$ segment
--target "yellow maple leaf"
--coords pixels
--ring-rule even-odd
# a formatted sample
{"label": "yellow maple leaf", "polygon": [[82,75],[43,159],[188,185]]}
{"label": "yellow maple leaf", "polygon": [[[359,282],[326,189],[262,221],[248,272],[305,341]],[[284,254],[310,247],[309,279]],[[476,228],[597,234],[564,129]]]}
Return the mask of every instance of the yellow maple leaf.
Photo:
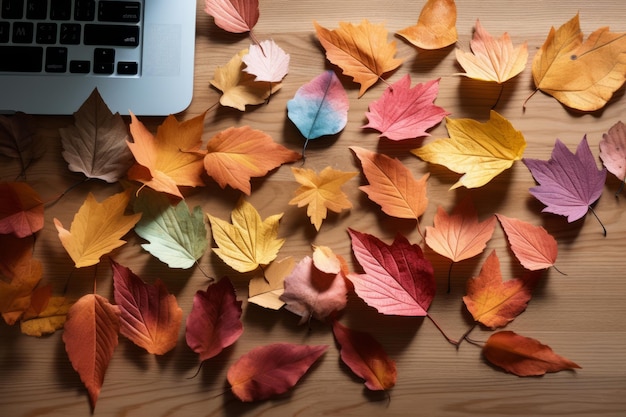
{"label": "yellow maple leaf", "polygon": [[328,167],[324,168],[319,175],[314,170],[292,167],[292,171],[297,181],[301,185],[295,192],[295,196],[289,202],[290,205],[296,205],[299,207],[307,206],[307,214],[310,218],[312,223],[318,231],[327,215],[328,210],[338,213],[345,209],[350,209],[352,205],[345,194],[341,190],[342,185],[357,174],[357,172],[345,172]]}
{"label": "yellow maple leaf", "polygon": [[212,250],[227,264],[237,271],[243,273],[253,271],[261,265],[267,265],[275,259],[285,240],[277,238],[279,221],[284,213],[273,215],[263,220],[253,205],[241,198],[231,214],[232,224],[211,215],[207,214],[210,222],[213,238],[219,247]]}
{"label": "yellow maple leaf", "polygon": [[526,66],[528,58],[528,52],[527,41],[516,47],[514,47],[509,35],[505,33],[498,39],[492,37],[482,26],[477,19],[473,37],[470,43],[472,52],[467,52],[460,49],[456,49],[456,58],[465,71],[464,75],[470,78],[478,80],[502,83],[514,77],[523,71]]}
{"label": "yellow maple leaf", "polygon": [[626,80],[626,33],[611,33],[607,27],[598,28],[583,43],[583,35],[580,29],[578,13],[576,16],[556,30],[552,27],[546,40],[533,59],[532,72],[534,83],[538,89],[550,95],[568,107],[584,111],[593,111],[602,108],[612,96],[614,92],[622,86]]}
{"label": "yellow maple leaf", "polygon": [[458,38],[458,34],[456,28],[457,10],[456,5],[454,0],[428,0],[421,11],[416,25],[398,31],[397,34],[416,46],[423,49],[431,50],[443,48],[456,42]]}
{"label": "yellow maple leaf", "polygon": [[358,25],[345,22],[339,22],[339,28],[331,31],[314,22],[318,39],[326,51],[326,57],[332,63],[340,67],[346,75],[350,76],[361,85],[359,97],[387,73],[392,71],[400,66],[403,60],[395,58],[397,48],[395,41],[387,42],[388,33],[383,24],[372,24],[366,18]]}
{"label": "yellow maple leaf", "polygon": [[276,92],[282,87],[282,83],[273,83],[261,81],[255,81],[256,76],[243,70],[245,65],[241,59],[249,53],[249,49],[244,49],[232,57],[226,65],[215,68],[214,77],[210,82],[214,87],[223,92],[220,98],[220,105],[236,108],[241,111],[245,111],[245,105],[255,105],[264,103],[271,95]]}
{"label": "yellow maple leaf", "polygon": [[86,267],[99,263],[100,257],[127,243],[120,238],[134,227],[141,217],[141,213],[130,215],[123,215],[130,199],[130,191],[125,191],[107,198],[100,204],[90,192],[85,201],[75,216],[68,231],[56,217],[54,223],[63,246],[74,262],[76,268]]}
{"label": "yellow maple leaf", "polygon": [[446,118],[447,128],[450,138],[436,140],[419,148],[411,150],[411,153],[428,162],[443,165],[455,172],[465,174],[449,189],[454,189],[462,185],[468,188],[474,188],[481,187],[505,170],[511,167],[514,161],[521,159],[526,146],[526,142],[521,132],[517,131],[508,120],[496,112],[492,110],[488,121],[483,123],[470,119],[455,119]]}

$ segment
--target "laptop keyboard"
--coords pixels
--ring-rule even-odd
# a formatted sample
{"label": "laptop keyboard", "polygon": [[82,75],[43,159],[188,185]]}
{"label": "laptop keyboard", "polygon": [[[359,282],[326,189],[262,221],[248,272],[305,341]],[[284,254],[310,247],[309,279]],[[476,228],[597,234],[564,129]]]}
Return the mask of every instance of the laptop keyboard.
{"label": "laptop keyboard", "polygon": [[0,72],[11,73],[90,74],[100,76],[138,76],[141,65],[141,51],[140,44],[143,1],[97,0],[0,0]]}

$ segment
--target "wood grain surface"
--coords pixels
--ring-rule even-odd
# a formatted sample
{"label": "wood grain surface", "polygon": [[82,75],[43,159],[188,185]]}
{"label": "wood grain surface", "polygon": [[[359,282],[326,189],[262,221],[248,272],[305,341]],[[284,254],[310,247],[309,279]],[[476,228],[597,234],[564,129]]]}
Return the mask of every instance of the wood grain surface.
{"label": "wood grain surface", "polygon": [[[237,274],[209,251],[200,260],[200,267],[214,278],[229,276],[244,306],[244,333],[234,346],[205,363],[197,377],[198,358],[185,344],[183,328],[176,349],[161,357],[150,356],[122,337],[111,363],[93,416],[141,417],[276,416],[547,416],[616,417],[626,415],[626,217],[626,193],[615,197],[620,182],[610,174],[595,211],[608,230],[607,237],[593,216],[570,224],[563,217],[541,213],[543,206],[527,190],[536,183],[521,161],[480,189],[448,191],[459,176],[440,166],[428,165],[407,151],[426,141],[447,136],[444,123],[431,130],[432,137],[400,144],[378,139],[377,132],[362,129],[368,104],[381,95],[387,85],[380,82],[358,99],[358,85],[341,75],[350,99],[349,123],[339,135],[310,142],[304,166],[318,171],[326,167],[361,172],[349,146],[360,146],[399,158],[418,177],[430,171],[428,186],[429,205],[419,227],[431,226],[437,205],[449,211],[464,196],[471,193],[481,218],[497,212],[545,227],[559,241],[558,269],[546,271],[526,311],[507,327],[511,330],[540,340],[560,354],[578,363],[583,369],[526,379],[507,374],[485,363],[477,346],[465,342],[457,349],[445,341],[430,321],[419,318],[382,316],[351,294],[342,323],[375,335],[398,365],[398,384],[388,393],[372,393],[341,363],[329,325],[313,320],[309,325],[298,326],[299,317],[287,311],[271,311],[247,303],[247,283],[254,274]],[[583,34],[607,25],[614,31],[626,31],[626,1],[458,0],[458,45],[438,51],[420,51],[395,36],[402,65],[388,80],[392,82],[409,72],[414,83],[440,78],[440,94],[436,101],[456,118],[487,120],[491,107],[509,119],[528,141],[524,157],[548,159],[557,137],[573,151],[585,134],[596,158],[603,133],[626,115],[623,87],[604,109],[590,114],[571,111],[543,93],[534,94],[523,111],[522,104],[533,91],[530,62],[552,26],[558,27],[579,12]],[[216,27],[198,0],[194,99],[188,110],[176,117],[187,119],[207,110],[204,141],[227,127],[248,125],[268,133],[278,142],[300,152],[304,140],[286,116],[286,104],[300,86],[330,67],[314,34],[313,21],[332,29],[341,21],[384,23],[390,34],[415,23],[424,1],[394,0],[260,0],[261,17],[254,31],[258,39],[273,39],[291,55],[291,67],[280,91],[264,105],[248,107],[247,112],[216,106],[220,93],[209,85],[215,69],[251,43],[247,36],[229,34]],[[0,414],[4,417],[70,417],[91,415],[86,391],[68,359],[59,333],[39,339],[21,335],[17,326],[0,325]],[[298,260],[311,253],[311,244],[329,246],[356,268],[346,228],[369,232],[389,242],[400,231],[413,242],[423,244],[414,222],[387,217],[358,187],[366,182],[361,173],[343,187],[354,206],[352,210],[330,215],[317,234],[302,209],[287,204],[297,186],[288,165],[252,182],[250,201],[263,217],[284,212],[278,235],[287,239],[278,259],[291,256]],[[270,401],[243,404],[227,391],[226,370],[238,357],[254,347],[274,342],[329,344],[329,350],[291,392]],[[44,263],[44,279],[60,294],[67,282],[68,294],[77,296],[91,291],[95,278],[100,295],[112,297],[112,273],[106,261],[93,268],[76,269],[58,240],[53,217],[68,225],[89,191],[100,200],[121,190],[121,186],[89,180],[46,208],[45,226],[38,236],[34,256]],[[498,102],[500,87],[459,77],[453,48],[467,50],[476,18],[495,37],[508,30],[515,44],[528,40],[529,64],[522,74],[506,84]],[[446,294],[449,261],[425,249],[435,268],[438,291],[430,310],[451,337],[460,337],[472,324],[462,304],[466,280],[477,274],[489,250],[497,250],[505,279],[524,273],[510,251],[502,230],[498,225],[485,254],[454,265],[451,292]],[[37,129],[46,153],[28,169],[26,179],[47,201],[83,179],[81,174],[70,172],[62,157],[58,128],[72,124],[72,117],[36,117]],[[161,277],[188,315],[194,293],[210,284],[199,268],[172,270],[140,248],[142,240],[130,232],[127,243],[111,255],[149,282]],[[201,205],[204,211],[227,220],[241,193],[208,182],[208,186],[186,191],[188,205]],[[17,161],[0,159],[1,181],[23,180]],[[471,337],[484,342],[491,332],[477,327]],[[153,131],[162,118],[141,118]]]}

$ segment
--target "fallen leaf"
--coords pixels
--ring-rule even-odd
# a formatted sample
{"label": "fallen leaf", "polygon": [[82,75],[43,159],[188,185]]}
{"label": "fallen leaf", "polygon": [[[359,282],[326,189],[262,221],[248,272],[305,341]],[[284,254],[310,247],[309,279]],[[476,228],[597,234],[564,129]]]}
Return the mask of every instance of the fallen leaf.
{"label": "fallen leaf", "polygon": [[283,307],[285,303],[280,298],[284,291],[284,280],[286,276],[290,274],[294,267],[295,261],[292,257],[288,257],[280,261],[274,261],[264,268],[263,275],[253,277],[249,282],[248,297],[248,302],[256,304],[262,307],[274,310],[278,310]]}
{"label": "fallen leaf", "polygon": [[397,34],[404,38],[417,47],[428,50],[440,49],[453,44],[457,41],[458,37],[456,26],[457,12],[456,4],[454,0],[427,0],[421,11],[416,25],[398,31]]}
{"label": "fallen leaf", "polygon": [[88,178],[100,179],[110,183],[116,182],[125,176],[134,161],[133,155],[126,143],[129,139],[128,128],[119,113],[112,113],[100,95],[96,88],[74,115],[74,125],[59,129],[63,149],[62,156],[68,164],[71,171],[82,173]]}
{"label": "fallen leaf", "polygon": [[38,337],[52,333],[63,328],[65,324],[69,310],[74,303],[65,297],[56,296],[49,299],[46,306],[42,311],[36,312],[30,312],[29,308],[20,319],[20,329],[22,333],[30,336],[34,336]]}
{"label": "fallen leaf", "polygon": [[483,186],[505,170],[511,167],[516,160],[520,160],[526,147],[526,142],[521,132],[516,130],[508,120],[496,112],[492,110],[488,121],[483,123],[470,119],[454,119],[446,118],[446,124],[450,139],[440,139],[416,149],[410,150],[413,154],[428,162],[443,165],[455,172],[465,174],[449,189],[455,189],[462,185],[468,188],[477,188]]}
{"label": "fallen leaf", "polygon": [[626,125],[620,121],[619,121],[610,128],[607,132],[603,134],[602,139],[599,144],[600,150],[600,157],[604,166],[622,182],[626,182]]}
{"label": "fallen leaf", "polygon": [[558,372],[562,370],[581,368],[579,365],[555,353],[550,347],[539,342],[538,340],[519,335],[511,331],[501,331],[491,335],[487,341],[483,348],[483,354],[488,361],[510,373],[520,376],[537,376],[545,374],[547,372]]}
{"label": "fallen leaf", "polygon": [[97,202],[93,194],[89,193],[83,204],[75,215],[69,230],[65,229],[60,221],[54,217],[54,221],[60,241],[74,262],[76,268],[91,266],[100,262],[100,257],[107,254],[126,243],[121,238],[134,227],[140,218],[142,214],[123,215],[130,199],[130,191],[125,191],[109,197],[101,203]]}
{"label": "fallen leaf", "polygon": [[217,26],[231,33],[242,33],[251,31],[256,24],[260,16],[258,0],[205,0],[205,12],[213,17]]}
{"label": "fallen leaf", "polygon": [[343,210],[352,208],[352,204],[348,199],[345,193],[341,191],[341,186],[357,174],[356,172],[345,172],[333,169],[329,165],[318,174],[314,171],[310,169],[292,167],[292,171],[297,182],[302,185],[295,191],[295,195],[289,202],[290,205],[296,205],[299,207],[307,206],[307,214],[310,218],[311,222],[319,232],[323,221],[326,218],[328,210],[339,213]]}
{"label": "fallen leaf", "polygon": [[29,115],[22,112],[17,112],[10,116],[4,115],[0,115],[0,154],[10,158],[19,160],[21,168],[21,175],[25,175],[25,171],[35,160],[39,158],[45,153],[46,149],[38,138],[36,130],[36,124],[32,115]]}
{"label": "fallen leaf", "polygon": [[343,362],[358,376],[365,380],[365,386],[369,389],[374,391],[381,390],[388,390],[395,385],[397,377],[396,362],[389,358],[383,347],[373,336],[368,333],[355,330],[349,328],[334,320],[333,327],[333,334],[341,348],[340,355]]}
{"label": "fallen leaf", "polygon": [[247,195],[251,195],[251,178],[265,176],[269,172],[285,163],[293,162],[298,160],[303,156],[277,143],[267,134],[259,130],[253,129],[248,126],[230,127],[218,133],[207,141],[207,152],[204,158],[204,167],[208,175],[212,178],[223,188],[228,186],[241,191]]}
{"label": "fallen leaf", "polygon": [[225,348],[236,342],[243,332],[243,325],[241,321],[242,309],[242,302],[237,300],[235,290],[230,280],[225,277],[213,284],[209,285],[206,291],[198,290],[194,296],[192,308],[186,322],[186,343],[195,352],[199,354],[200,361],[204,361],[217,355]]}
{"label": "fallen leaf", "polygon": [[265,40],[256,45],[251,45],[248,54],[242,57],[242,61],[246,66],[243,70],[255,76],[255,81],[261,81],[273,83],[280,82],[287,75],[289,68],[290,56],[272,40]]}
{"label": "fallen leaf", "polygon": [[551,235],[541,226],[536,226],[518,219],[508,217],[501,214],[496,215],[506,234],[510,245],[513,252],[524,268],[531,270],[536,270],[545,269],[555,265],[558,252],[558,247],[555,238]]}
{"label": "fallen leaf", "polygon": [[314,245],[312,259],[314,267],[325,273],[332,274],[337,274],[342,273],[346,276],[349,272],[349,268],[345,260],[342,256],[335,254],[332,249],[326,246]]}
{"label": "fallen leaf", "polygon": [[38,193],[28,184],[24,182],[0,182],[0,195],[2,195],[2,200],[0,200],[0,233],[5,234],[12,233],[21,238],[30,236],[43,229],[44,223],[44,205]]}
{"label": "fallen leaf", "polygon": [[363,95],[368,89],[386,74],[396,69],[402,64],[403,60],[395,58],[397,48],[395,41],[388,42],[388,33],[383,24],[372,24],[365,18],[359,25],[340,21],[338,29],[329,30],[314,22],[318,40],[319,40],[326,52],[326,58],[332,63],[342,69],[344,74],[353,78],[355,82],[360,84],[359,97]]}
{"label": "fallen leaf", "polygon": [[556,30],[552,27],[544,43],[533,58],[532,73],[535,86],[540,90],[552,96],[566,106],[583,111],[595,111],[605,106],[615,91],[621,87],[626,79],[626,33],[611,33],[608,27],[602,27],[594,31],[583,43],[583,35],[580,28],[579,17],[577,13],[574,17]]}
{"label": "fallen leaf", "polygon": [[441,122],[449,113],[442,108],[433,104],[439,90],[439,79],[417,84],[411,88],[411,79],[409,73],[387,88],[380,99],[373,101],[369,106],[369,111],[365,113],[369,122],[362,128],[372,128],[382,133],[378,136],[397,141],[419,137],[428,136],[427,130]]}
{"label": "fallen leaf", "polygon": [[324,345],[309,346],[286,343],[277,343],[268,345],[257,347],[240,357],[229,369],[227,373],[227,379],[231,386],[231,390],[236,397],[245,402],[260,401],[285,393],[294,387],[300,379],[310,368],[326,351],[328,347]]}

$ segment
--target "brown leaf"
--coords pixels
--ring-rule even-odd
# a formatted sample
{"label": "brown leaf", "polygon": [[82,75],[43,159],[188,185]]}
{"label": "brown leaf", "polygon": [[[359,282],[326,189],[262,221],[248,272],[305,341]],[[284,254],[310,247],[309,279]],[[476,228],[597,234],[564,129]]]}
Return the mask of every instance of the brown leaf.
{"label": "brown leaf", "polygon": [[35,160],[44,155],[45,149],[37,138],[35,124],[32,116],[21,112],[18,112],[11,116],[0,115],[0,154],[20,161],[22,176],[31,163]]}

